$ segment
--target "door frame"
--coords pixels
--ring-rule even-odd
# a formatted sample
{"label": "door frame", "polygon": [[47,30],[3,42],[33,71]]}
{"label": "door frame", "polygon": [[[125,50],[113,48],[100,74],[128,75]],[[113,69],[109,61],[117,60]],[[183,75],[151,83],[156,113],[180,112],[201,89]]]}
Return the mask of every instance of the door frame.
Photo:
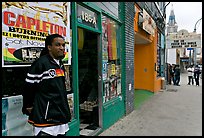
{"label": "door frame", "polygon": [[[74,100],[74,107],[76,107],[74,110],[75,116],[76,120],[77,118],[78,126],[80,126],[79,111],[79,86],[78,79],[79,81],[78,74],[78,37],[77,29],[80,28],[96,33],[97,37],[97,50],[98,60],[97,58],[98,64],[98,103],[99,109],[98,108],[99,113],[98,115],[99,121],[99,128],[103,129],[102,128],[102,115],[103,111],[102,94],[103,90],[102,85],[102,58],[101,39],[102,30],[101,21],[101,12],[98,10],[94,9],[86,4],[87,3],[81,3],[73,2],[71,6],[72,6],[72,42],[73,40],[72,47],[72,53],[73,77],[73,82]],[[77,21],[77,4],[92,11],[97,14],[97,19],[98,29],[93,28],[89,26],[82,24]]]}
{"label": "door frame", "polygon": [[[73,70],[72,74],[74,79],[73,80],[73,85],[72,83],[74,94],[74,106],[74,110],[76,121],[78,126],[80,125],[79,118],[79,97],[78,92],[79,94],[78,73],[78,46],[77,31],[78,27],[94,32],[98,34],[98,69],[99,75],[102,76],[102,15],[103,15],[107,16],[116,21],[119,25],[121,29],[121,34],[124,34],[124,23],[122,20],[116,18],[105,11],[97,7],[97,6],[90,2],[72,2],[71,5],[72,14],[71,15],[72,21],[71,19],[72,27],[72,66]],[[81,5],[83,7],[88,9],[97,14],[97,20],[98,28],[96,29],[78,22],[77,17],[77,4]],[[99,104],[99,127],[103,129],[104,129],[104,110],[103,95],[104,92],[103,87],[103,81],[101,76],[101,81],[98,81],[99,97],[100,95],[98,106]],[[122,95],[123,107],[125,111],[125,91],[126,87],[125,80],[125,67],[126,63],[124,59],[125,59],[125,55],[123,54],[121,56],[121,62],[122,66],[121,71],[121,87]],[[124,41],[122,38],[121,43],[121,53],[125,53],[124,52],[125,48]],[[121,13],[120,18],[122,19],[124,18]]]}

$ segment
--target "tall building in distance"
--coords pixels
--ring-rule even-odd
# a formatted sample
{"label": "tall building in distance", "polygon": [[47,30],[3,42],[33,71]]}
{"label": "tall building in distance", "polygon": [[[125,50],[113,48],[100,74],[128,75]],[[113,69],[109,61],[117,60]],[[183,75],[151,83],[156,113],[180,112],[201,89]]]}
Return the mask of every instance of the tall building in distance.
{"label": "tall building in distance", "polygon": [[173,8],[173,4],[172,3],[172,8],[170,13],[169,20],[167,24],[168,25],[167,28],[167,34],[172,33],[177,33],[178,26],[176,21],[174,12]]}
{"label": "tall building in distance", "polygon": [[[170,37],[169,35],[176,35],[178,31],[176,30],[178,30],[178,26],[176,20],[173,7],[173,3],[171,9],[171,11],[169,17],[169,19],[167,25],[167,35],[166,33],[167,37],[166,35],[167,41],[169,36]],[[169,48],[171,47],[167,44],[166,46],[167,50],[166,48],[167,52],[166,54],[167,58],[167,63],[174,64],[179,64],[179,50],[174,48]]]}

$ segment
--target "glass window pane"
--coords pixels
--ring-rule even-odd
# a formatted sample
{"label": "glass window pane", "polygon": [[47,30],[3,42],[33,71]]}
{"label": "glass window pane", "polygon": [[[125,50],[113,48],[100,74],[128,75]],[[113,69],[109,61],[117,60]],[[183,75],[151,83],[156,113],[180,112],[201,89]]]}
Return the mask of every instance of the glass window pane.
{"label": "glass window pane", "polygon": [[103,71],[104,91],[104,102],[108,101],[115,97],[119,96],[121,93],[121,68],[120,53],[119,32],[119,25],[114,21],[112,19],[105,16],[102,16],[102,53],[103,67]]}

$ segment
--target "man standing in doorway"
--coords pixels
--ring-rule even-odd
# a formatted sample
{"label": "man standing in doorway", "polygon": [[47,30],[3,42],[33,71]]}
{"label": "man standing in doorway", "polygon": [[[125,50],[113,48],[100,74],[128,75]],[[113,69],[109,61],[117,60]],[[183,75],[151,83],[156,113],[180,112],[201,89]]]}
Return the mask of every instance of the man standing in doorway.
{"label": "man standing in doorway", "polygon": [[65,84],[65,70],[62,61],[64,57],[65,47],[65,40],[61,35],[57,34],[53,34],[46,37],[45,43],[45,48],[42,52],[41,56],[37,60],[33,62],[27,74],[25,82],[25,90],[23,93],[23,103],[22,112],[29,116],[28,122],[34,126],[34,136],[54,136],[65,135],[69,128],[68,123],[71,118],[70,109],[68,104],[66,87]]}

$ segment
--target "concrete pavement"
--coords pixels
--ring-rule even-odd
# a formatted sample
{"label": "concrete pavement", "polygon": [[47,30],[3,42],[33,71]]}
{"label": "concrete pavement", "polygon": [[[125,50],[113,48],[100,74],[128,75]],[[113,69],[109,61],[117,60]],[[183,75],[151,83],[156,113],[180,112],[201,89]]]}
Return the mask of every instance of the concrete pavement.
{"label": "concrete pavement", "polygon": [[148,100],[144,102],[140,109],[135,110],[126,116],[121,119],[108,129],[103,132],[98,136],[202,136],[202,79],[200,79],[200,86],[187,85],[188,80],[187,77],[187,73],[183,73],[181,76],[180,86],[170,85],[166,86],[166,90],[158,92],[154,95]]}

